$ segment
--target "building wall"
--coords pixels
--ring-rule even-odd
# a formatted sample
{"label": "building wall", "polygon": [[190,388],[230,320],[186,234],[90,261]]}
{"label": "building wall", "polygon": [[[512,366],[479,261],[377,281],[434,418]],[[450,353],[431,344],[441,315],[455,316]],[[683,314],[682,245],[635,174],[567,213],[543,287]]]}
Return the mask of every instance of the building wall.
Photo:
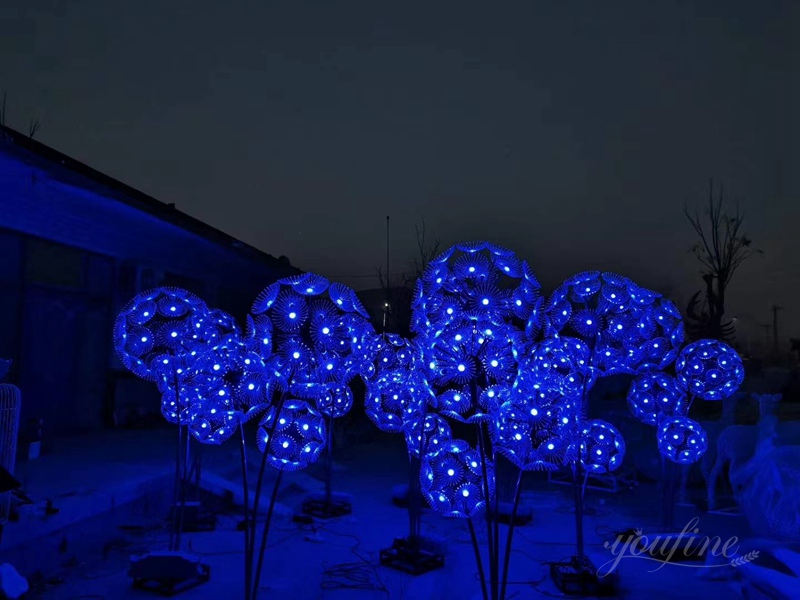
{"label": "building wall", "polygon": [[80,433],[119,423],[120,405],[131,405],[138,411],[158,414],[160,400],[153,384],[141,385],[124,369],[113,351],[113,323],[121,308],[140,291],[159,286],[182,287],[200,296],[208,305],[225,310],[242,321],[258,291],[278,278],[298,272],[287,264],[272,264],[255,252],[240,250],[232,240],[215,241],[170,222],[172,209],[164,204],[165,215],[147,213],[119,200],[112,191],[74,176],[61,167],[26,155],[24,160],[0,146],[0,356],[14,360],[9,379],[22,389],[21,437],[25,436],[30,420],[44,419],[44,436]]}
{"label": "building wall", "polygon": [[[13,231],[0,228],[0,357],[14,360],[8,379],[23,389],[21,432],[23,436],[31,421],[43,419],[45,435],[61,435],[81,433],[115,424],[115,404],[135,404],[145,412],[157,411],[159,400],[152,385],[141,386],[131,380],[112,349],[113,323],[119,311],[135,294],[148,288],[164,285],[182,287],[197,294],[210,305],[226,310],[242,321],[260,283],[238,286],[236,281],[202,280],[164,269],[155,271],[148,266],[122,260]],[[151,275],[151,280],[141,276],[141,272]],[[164,265],[168,268],[169,260],[165,256]]]}
{"label": "building wall", "polygon": [[23,390],[21,422],[23,433],[29,419],[44,419],[48,431],[63,433],[86,431],[100,426],[111,344],[110,336],[114,288],[114,259],[8,230],[0,230],[0,246],[3,250],[3,259],[0,263],[0,307],[0,355],[14,361],[9,378]]}

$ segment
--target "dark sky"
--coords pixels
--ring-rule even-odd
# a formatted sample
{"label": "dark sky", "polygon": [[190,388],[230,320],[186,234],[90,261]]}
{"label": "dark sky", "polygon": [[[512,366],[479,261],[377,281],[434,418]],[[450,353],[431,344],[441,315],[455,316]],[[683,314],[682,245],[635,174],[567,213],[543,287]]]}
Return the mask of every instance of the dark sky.
{"label": "dark sky", "polygon": [[[694,240],[682,213],[684,202],[703,203],[710,177],[720,180],[747,211],[747,230],[766,254],[743,267],[730,292],[730,313],[739,316],[742,336],[761,343],[772,303],[782,304],[782,334],[800,336],[800,252],[797,241],[800,194],[797,141],[798,57],[790,32],[798,27],[797,3],[787,1],[621,2],[351,2],[164,0],[5,0],[0,8],[0,88],[9,91],[7,125],[25,130],[31,117],[43,122],[37,139],[275,255],[285,254],[298,266],[330,276],[372,275],[385,257],[385,215],[392,215],[392,270],[403,269],[414,256],[414,225],[424,214],[430,235],[447,244],[480,237],[508,246],[528,259],[548,289],[577,271],[593,268],[614,270],[667,293],[682,305],[701,282],[687,249]],[[344,279],[356,289],[377,286],[375,278]]]}

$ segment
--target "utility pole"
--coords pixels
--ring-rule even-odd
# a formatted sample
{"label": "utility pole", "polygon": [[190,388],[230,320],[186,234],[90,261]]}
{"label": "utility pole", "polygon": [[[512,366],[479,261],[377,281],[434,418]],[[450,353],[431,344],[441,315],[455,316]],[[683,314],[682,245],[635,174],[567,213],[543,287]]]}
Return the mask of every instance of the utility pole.
{"label": "utility pole", "polygon": [[773,305],[772,309],[773,315],[773,351],[777,356],[779,347],[778,342],[778,311],[783,309],[782,307],[777,305]]}
{"label": "utility pole", "polygon": [[383,321],[383,336],[386,336],[387,315],[390,308],[390,301],[392,296],[390,276],[390,247],[389,243],[390,223],[390,217],[388,214],[386,217],[386,292],[384,300]]}

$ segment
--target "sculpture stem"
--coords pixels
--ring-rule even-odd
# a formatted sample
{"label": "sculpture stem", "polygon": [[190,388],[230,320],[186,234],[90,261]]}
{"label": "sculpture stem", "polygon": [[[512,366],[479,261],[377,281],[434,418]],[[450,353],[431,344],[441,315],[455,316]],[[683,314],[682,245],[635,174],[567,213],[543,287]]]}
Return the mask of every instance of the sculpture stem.
{"label": "sculpture stem", "polygon": [[575,507],[576,535],[576,555],[581,566],[585,563],[584,535],[583,526],[583,518],[584,506],[582,488],[580,480],[580,466],[579,461],[575,460],[572,465],[573,477],[573,487]]}
{"label": "sculpture stem", "polygon": [[506,594],[508,575],[512,545],[512,541],[517,513],[520,500],[522,487],[521,484],[524,471],[520,468],[516,484],[513,507],[506,542],[502,575],[502,584],[500,596],[500,600],[505,600]]}
{"label": "sculpture stem", "polygon": [[409,514],[409,541],[413,541],[418,542],[421,535],[420,523],[421,499],[420,481],[421,463],[420,458],[410,453],[409,476],[408,510]]}
{"label": "sculpture stem", "polygon": [[425,422],[427,414],[427,402],[422,405],[419,422],[419,435],[417,440],[418,446],[416,456],[412,450],[409,451],[409,472],[410,476],[408,498],[409,526],[409,542],[413,540],[418,543],[421,535],[421,524],[422,494],[420,485],[421,467],[421,462],[423,454],[423,450],[425,430]]}
{"label": "sculpture stem", "polygon": [[169,541],[169,550],[174,551],[177,549],[175,543],[175,536],[177,528],[177,507],[179,498],[181,459],[182,437],[182,428],[179,421],[177,429],[178,431],[178,437],[176,447],[176,461],[174,485],[173,493],[172,510]]}
{"label": "sculpture stem", "polygon": [[475,555],[476,563],[478,570],[482,588],[482,594],[483,600],[489,600],[487,591],[485,574],[482,561],[478,542],[474,526],[471,517],[467,519],[470,534]]}
{"label": "sculpture stem", "polygon": [[283,473],[283,471],[279,470],[275,481],[272,493],[264,527],[262,534],[261,545],[259,551],[259,556],[254,578],[253,588],[252,589],[251,600],[256,600],[257,595],[259,588],[261,573],[266,549],[268,532],[269,532],[271,520],[277,496]]}
{"label": "sculpture stem", "polygon": [[181,474],[182,425],[181,425],[179,376],[173,360],[173,383],[175,391],[175,401],[178,412],[178,422],[177,424],[178,434],[176,450],[176,466],[172,507],[172,521],[170,529],[169,546],[169,550],[173,551],[177,550],[177,545],[175,538],[177,531],[177,514],[180,490]]}
{"label": "sculpture stem", "polygon": [[490,487],[488,476],[487,457],[486,447],[484,443],[483,431],[480,422],[477,425],[477,434],[478,442],[481,458],[481,463],[486,517],[487,535],[490,587],[492,600],[496,600],[496,582],[493,569],[495,548],[493,536]]}
{"label": "sculpture stem", "polygon": [[325,475],[325,500],[327,505],[330,506],[332,502],[332,486],[333,464],[333,460],[332,456],[333,452],[333,418],[329,415],[327,418],[327,429]]}
{"label": "sculpture stem", "polygon": [[251,514],[249,502],[248,464],[247,459],[246,445],[243,420],[240,420],[241,446],[241,458],[244,508],[244,515],[245,519],[244,524],[245,563],[244,567],[245,571],[245,600],[250,600],[250,594],[252,558],[249,554],[250,550],[251,522]]}
{"label": "sculpture stem", "polygon": [[249,537],[250,546],[245,558],[251,560],[250,567],[252,577],[252,562],[255,552],[255,542],[257,523],[257,518],[261,492],[269,448],[285,398],[287,392],[283,391],[279,397],[277,404],[275,406],[275,411],[272,422],[266,436],[267,438],[264,451],[262,455],[256,485],[252,514],[250,521],[251,529]]}
{"label": "sculpture stem", "polygon": [[[495,488],[494,503],[494,509],[492,515],[493,529],[493,538],[495,546],[494,551],[494,558],[492,567],[493,575],[494,587],[493,598],[499,598],[500,574],[499,564],[500,558],[500,545],[499,522],[498,516],[499,512],[499,494]],[[496,465],[496,456],[492,451],[492,463]]]}
{"label": "sculpture stem", "polygon": [[181,483],[181,491],[179,503],[179,511],[177,533],[176,549],[180,549],[180,541],[184,522],[185,506],[186,506],[189,483],[189,469],[190,437],[187,426],[184,431],[185,443],[183,450],[183,465]]}

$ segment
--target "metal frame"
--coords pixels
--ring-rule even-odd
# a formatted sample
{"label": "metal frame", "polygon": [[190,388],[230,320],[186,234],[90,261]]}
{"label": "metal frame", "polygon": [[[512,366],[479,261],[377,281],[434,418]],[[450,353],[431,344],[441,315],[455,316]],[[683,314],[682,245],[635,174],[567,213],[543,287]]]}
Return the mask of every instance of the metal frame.
{"label": "metal frame", "polygon": [[[16,386],[9,384],[0,384],[0,464],[13,476],[15,464],[21,400],[21,392]],[[11,497],[9,492],[0,495],[0,527],[7,522],[10,514]]]}

